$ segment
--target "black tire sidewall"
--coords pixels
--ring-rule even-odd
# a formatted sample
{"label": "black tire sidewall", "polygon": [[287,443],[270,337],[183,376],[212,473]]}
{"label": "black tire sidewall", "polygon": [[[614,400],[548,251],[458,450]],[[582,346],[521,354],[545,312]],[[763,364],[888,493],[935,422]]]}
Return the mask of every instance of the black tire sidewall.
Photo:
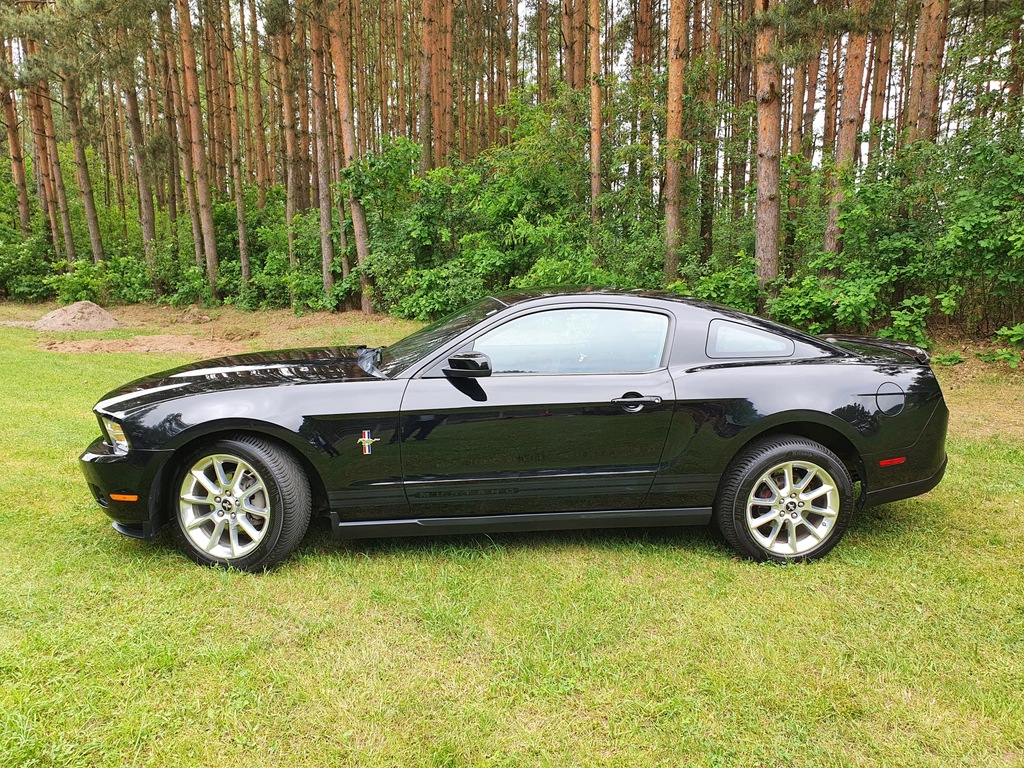
{"label": "black tire sidewall", "polygon": [[[248,571],[261,569],[270,564],[267,560],[280,539],[286,511],[279,478],[267,462],[267,458],[260,446],[234,439],[219,439],[187,454],[180,464],[169,492],[169,501],[175,522],[175,531],[182,544],[182,548],[191,559],[200,564]],[[197,548],[184,529],[180,513],[180,495],[183,482],[191,469],[200,459],[215,454],[224,454],[238,457],[254,468],[264,483],[270,506],[268,529],[256,548],[243,557],[232,559],[216,558]]]}
{"label": "black tire sidewall", "polygon": [[[818,559],[826,554],[839,543],[849,523],[853,507],[853,483],[848,471],[840,459],[828,449],[808,439],[792,436],[784,436],[760,442],[752,446],[735,461],[721,487],[715,509],[721,531],[729,543],[742,553],[758,561],[796,562]],[[815,548],[797,555],[783,555],[765,550],[753,537],[746,524],[746,505],[756,483],[765,472],[782,462],[796,460],[816,464],[829,473],[835,482],[839,496],[839,510],[831,534]]]}

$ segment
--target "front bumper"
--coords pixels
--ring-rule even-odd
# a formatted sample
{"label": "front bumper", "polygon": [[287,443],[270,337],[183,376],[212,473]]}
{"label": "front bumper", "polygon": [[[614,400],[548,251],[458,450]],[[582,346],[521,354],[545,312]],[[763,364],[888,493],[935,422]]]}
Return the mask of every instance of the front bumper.
{"label": "front bumper", "polygon": [[80,465],[94,498],[107,515],[114,519],[113,527],[121,533],[138,538],[149,538],[156,534],[163,520],[160,511],[160,490],[163,474],[174,451],[168,450],[131,450],[126,454],[116,454],[101,436],[95,440],[80,457]]}

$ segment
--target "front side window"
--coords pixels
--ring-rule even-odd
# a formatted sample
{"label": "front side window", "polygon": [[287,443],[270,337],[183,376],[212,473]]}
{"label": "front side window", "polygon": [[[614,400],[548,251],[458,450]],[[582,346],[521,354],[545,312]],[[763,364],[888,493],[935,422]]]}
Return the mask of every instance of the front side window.
{"label": "front side window", "polygon": [[653,370],[661,367],[669,325],[668,316],[652,312],[604,308],[580,308],[542,311],[514,319],[488,332],[475,341],[472,350],[489,356],[494,374],[529,373],[549,374],[602,373],[633,373]]}

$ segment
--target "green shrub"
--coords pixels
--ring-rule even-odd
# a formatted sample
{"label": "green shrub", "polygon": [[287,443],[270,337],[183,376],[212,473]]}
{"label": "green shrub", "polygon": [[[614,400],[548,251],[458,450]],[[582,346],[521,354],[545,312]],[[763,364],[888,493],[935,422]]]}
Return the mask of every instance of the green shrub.
{"label": "green shrub", "polygon": [[52,298],[55,292],[48,280],[52,275],[52,266],[44,259],[45,245],[42,236],[32,236],[26,239],[13,232],[0,231],[0,293],[19,301],[41,301]]}

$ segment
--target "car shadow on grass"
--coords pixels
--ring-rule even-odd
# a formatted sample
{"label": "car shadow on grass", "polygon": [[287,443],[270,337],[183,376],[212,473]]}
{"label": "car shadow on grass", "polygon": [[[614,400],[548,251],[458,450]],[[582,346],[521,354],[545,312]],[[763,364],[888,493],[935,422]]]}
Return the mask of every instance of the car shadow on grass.
{"label": "car shadow on grass", "polygon": [[431,536],[390,537],[338,540],[332,536],[329,520],[318,519],[313,521],[299,552],[303,558],[313,557],[340,558],[390,556],[398,555],[452,557],[458,558],[487,556],[498,550],[513,552],[536,550],[590,548],[596,550],[687,550],[702,554],[729,555],[728,550],[715,531],[704,526],[641,528],[587,529],[576,530],[458,534]]}

